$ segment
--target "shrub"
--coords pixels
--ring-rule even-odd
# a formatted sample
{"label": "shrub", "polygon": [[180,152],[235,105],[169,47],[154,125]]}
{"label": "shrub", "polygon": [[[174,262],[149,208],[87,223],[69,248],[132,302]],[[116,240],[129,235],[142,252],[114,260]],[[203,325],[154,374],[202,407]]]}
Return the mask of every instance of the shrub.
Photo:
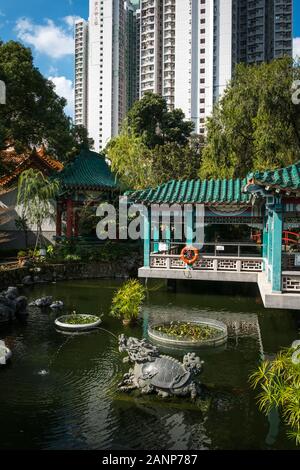
{"label": "shrub", "polygon": [[115,317],[126,321],[131,322],[137,319],[142,304],[145,298],[145,287],[137,280],[130,280],[125,282],[113,297],[111,311],[111,315]]}
{"label": "shrub", "polygon": [[48,245],[47,249],[46,253],[47,251],[47,256],[49,257],[53,257],[54,253],[54,249],[53,245]]}
{"label": "shrub", "polygon": [[[297,445],[300,444],[300,360],[294,360],[294,356],[297,355],[297,351],[292,347],[279,352],[273,361],[266,360],[260,366],[249,378],[252,388],[260,387],[261,391],[258,397],[258,403],[261,411],[268,415],[273,408],[277,408],[281,414],[285,423],[289,428],[288,437],[295,439]],[[298,348],[298,357],[300,353]]]}
{"label": "shrub", "polygon": [[81,261],[81,260],[80,256],[71,254],[69,254],[65,256],[64,260],[67,262],[76,262]]}

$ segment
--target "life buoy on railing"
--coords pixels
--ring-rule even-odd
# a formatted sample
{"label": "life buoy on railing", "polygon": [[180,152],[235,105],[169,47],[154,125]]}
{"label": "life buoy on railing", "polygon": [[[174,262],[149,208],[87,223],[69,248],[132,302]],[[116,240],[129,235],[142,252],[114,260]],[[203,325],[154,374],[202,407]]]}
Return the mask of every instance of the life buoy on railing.
{"label": "life buoy on railing", "polygon": [[[180,255],[181,260],[185,263],[190,266],[192,265],[198,260],[199,256],[199,250],[191,246],[187,246],[183,248]],[[193,252],[193,256],[192,254]]]}

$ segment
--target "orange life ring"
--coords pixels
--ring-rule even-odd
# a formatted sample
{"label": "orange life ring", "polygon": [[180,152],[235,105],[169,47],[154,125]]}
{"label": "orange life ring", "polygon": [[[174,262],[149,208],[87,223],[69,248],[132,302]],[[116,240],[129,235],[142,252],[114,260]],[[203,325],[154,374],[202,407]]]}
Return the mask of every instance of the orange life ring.
{"label": "orange life ring", "polygon": [[[199,256],[199,250],[191,246],[191,247],[186,246],[186,247],[183,248],[180,255],[181,260],[188,265],[192,265],[198,260]],[[186,253],[193,251],[194,252],[194,256],[191,258],[186,257]]]}

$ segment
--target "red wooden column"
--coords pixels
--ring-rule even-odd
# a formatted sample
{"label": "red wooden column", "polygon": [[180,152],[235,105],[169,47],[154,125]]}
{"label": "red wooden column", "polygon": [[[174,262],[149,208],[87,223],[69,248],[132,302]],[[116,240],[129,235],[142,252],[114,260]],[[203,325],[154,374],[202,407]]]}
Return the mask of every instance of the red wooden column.
{"label": "red wooden column", "polygon": [[72,199],[69,198],[67,201],[67,221],[66,234],[67,238],[71,238],[73,234],[73,203]]}
{"label": "red wooden column", "polygon": [[61,237],[62,233],[62,206],[60,202],[57,202],[56,217],[56,235],[57,237]]}
{"label": "red wooden column", "polygon": [[75,212],[74,230],[74,237],[78,237],[79,235],[79,213],[77,209]]}

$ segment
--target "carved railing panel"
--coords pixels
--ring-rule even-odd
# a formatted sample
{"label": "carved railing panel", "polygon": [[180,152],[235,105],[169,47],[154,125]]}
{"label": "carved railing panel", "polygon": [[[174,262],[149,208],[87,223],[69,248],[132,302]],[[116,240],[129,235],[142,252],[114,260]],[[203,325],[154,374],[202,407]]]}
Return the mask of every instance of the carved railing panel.
{"label": "carved railing panel", "polygon": [[262,260],[256,259],[252,260],[241,260],[241,271],[252,272],[262,272],[262,269],[263,265]]}
{"label": "carved railing panel", "polygon": [[[261,272],[263,269],[263,262],[262,258],[253,258],[231,257],[207,256],[201,256],[192,267],[193,270],[212,271],[250,272]],[[154,254],[150,256],[150,267],[155,269],[186,269],[187,265],[182,261],[178,255],[162,255]]]}
{"label": "carved railing panel", "polygon": [[300,274],[298,275],[292,273],[290,274],[283,274],[282,279],[282,291],[285,292],[289,292],[300,293]]}
{"label": "carved railing panel", "polygon": [[220,258],[222,259],[217,259],[217,270],[220,271],[228,270],[231,271],[237,271],[237,260],[235,259],[224,259]]}

